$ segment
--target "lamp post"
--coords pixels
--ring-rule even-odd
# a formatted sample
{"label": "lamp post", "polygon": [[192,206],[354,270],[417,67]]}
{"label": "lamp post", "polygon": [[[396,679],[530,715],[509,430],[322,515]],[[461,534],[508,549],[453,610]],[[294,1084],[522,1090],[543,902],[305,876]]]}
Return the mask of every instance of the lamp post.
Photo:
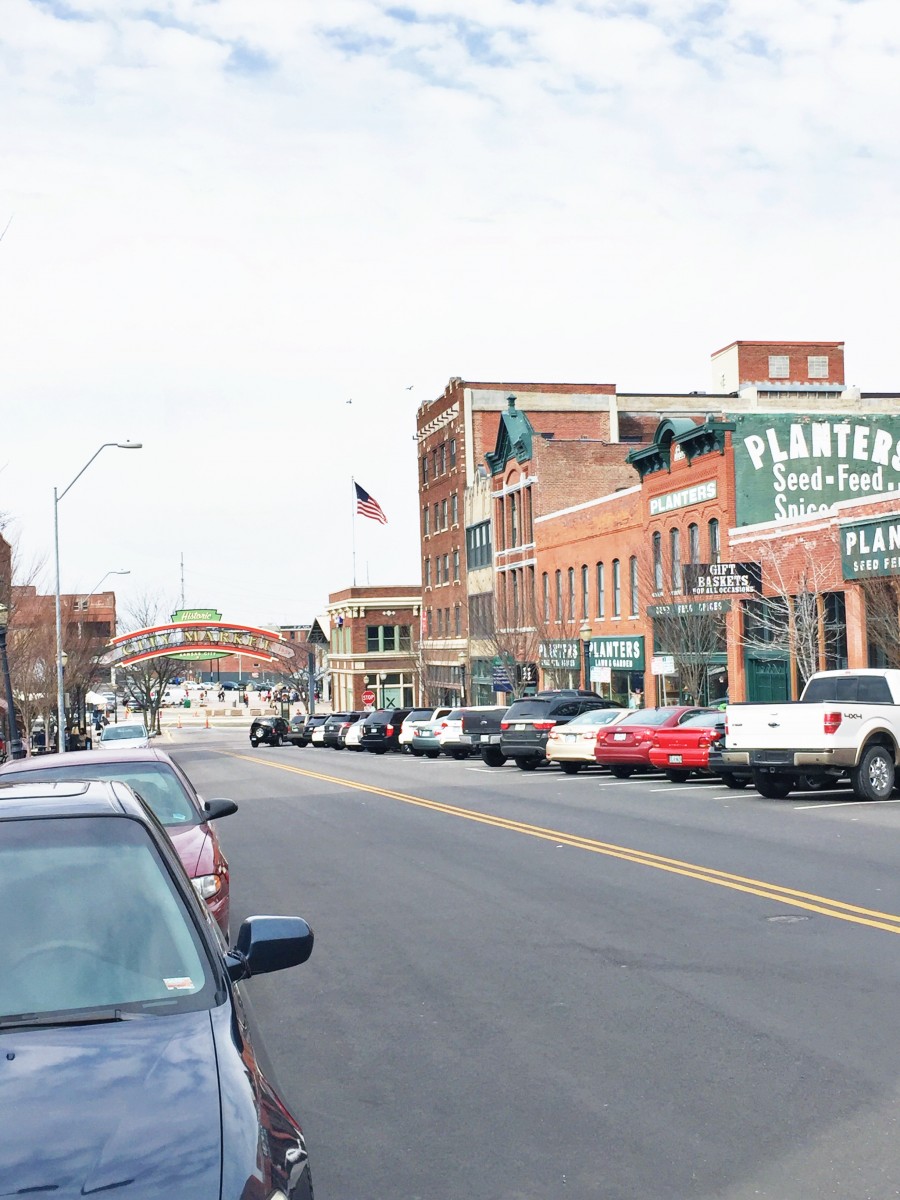
{"label": "lamp post", "polygon": [[385,708],[384,697],[384,689],[385,673],[379,672],[378,675],[380,698],[379,708]]}
{"label": "lamp post", "polygon": [[579,629],[579,637],[583,646],[582,657],[583,662],[582,669],[583,686],[585,690],[590,690],[590,647],[592,632],[590,621],[585,617]]}
{"label": "lamp post", "polygon": [[466,701],[466,655],[464,651],[460,651],[458,655],[459,671],[460,706],[465,705]]}
{"label": "lamp post", "polygon": [[7,650],[7,632],[9,616],[9,609],[7,605],[0,603],[0,658],[2,658],[2,667],[7,708],[8,756],[15,760],[24,758],[26,753],[25,748],[19,736],[15,712],[14,699],[9,669]]}
{"label": "lamp post", "polygon": [[63,687],[62,634],[58,509],[59,503],[105,448],[138,449],[142,448],[142,443],[103,443],[61,493],[56,487],[53,491],[54,515],[55,590],[56,650],[57,695],[58,748],[60,752],[65,752],[65,700]]}

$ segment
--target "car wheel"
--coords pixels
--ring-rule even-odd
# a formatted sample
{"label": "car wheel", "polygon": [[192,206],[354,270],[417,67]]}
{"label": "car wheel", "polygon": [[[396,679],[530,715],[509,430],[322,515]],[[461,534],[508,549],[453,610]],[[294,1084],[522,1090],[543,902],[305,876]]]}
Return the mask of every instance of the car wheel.
{"label": "car wheel", "polygon": [[726,787],[733,790],[739,790],[747,787],[750,782],[749,778],[745,776],[738,776],[732,773],[726,773],[721,776],[722,780]]}
{"label": "car wheel", "polygon": [[563,772],[569,775],[573,775],[580,772],[582,765],[582,763],[566,761],[558,763]]}
{"label": "car wheel", "polygon": [[828,776],[804,774],[800,774],[797,781],[798,790],[811,791],[817,791],[824,790],[832,785],[832,781]]}
{"label": "car wheel", "polygon": [[490,767],[503,767],[507,761],[505,756],[498,748],[492,747],[479,752],[484,764]]}
{"label": "car wheel", "polygon": [[516,757],[514,760],[516,765],[520,770],[527,771],[532,771],[538,768],[540,760],[536,758],[532,758]]}
{"label": "car wheel", "polygon": [[690,776],[691,772],[687,770],[667,770],[665,773],[667,779],[673,783],[681,783],[687,781]]}
{"label": "car wheel", "polygon": [[887,747],[877,744],[868,747],[863,753],[858,765],[850,772],[852,790],[857,798],[868,801],[886,800],[890,798],[893,792],[895,773],[893,755]]}
{"label": "car wheel", "polygon": [[775,799],[782,799],[788,796],[794,785],[795,781],[790,777],[772,775],[757,771],[753,773],[753,784],[759,794],[766,798]]}
{"label": "car wheel", "polygon": [[424,752],[420,750],[416,750],[410,749],[410,754],[415,757],[422,757]]}
{"label": "car wheel", "polygon": [[280,734],[274,734],[272,741],[273,746],[280,747],[282,743],[282,739]]}
{"label": "car wheel", "polygon": [[469,756],[468,750],[462,749],[451,751],[451,757],[458,761],[466,760]]}
{"label": "car wheel", "polygon": [[426,757],[430,759],[437,759],[440,755],[440,751],[431,749],[424,752]]}
{"label": "car wheel", "polygon": [[630,766],[612,766],[609,768],[611,773],[614,777],[622,779],[629,778],[634,772],[635,768]]}
{"label": "car wheel", "polygon": [[259,745],[258,739],[250,737],[250,743],[253,748],[255,748]]}

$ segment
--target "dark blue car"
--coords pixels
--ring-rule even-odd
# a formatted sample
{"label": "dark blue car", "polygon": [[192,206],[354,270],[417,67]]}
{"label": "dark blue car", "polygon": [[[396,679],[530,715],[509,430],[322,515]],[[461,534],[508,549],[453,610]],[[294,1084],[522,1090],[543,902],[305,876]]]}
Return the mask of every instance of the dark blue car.
{"label": "dark blue car", "polygon": [[253,917],[242,924],[235,946],[229,950],[196,894],[161,826],[128,787],[120,782],[0,783],[0,911],[3,915],[4,964],[0,976],[0,1195],[51,1195],[59,1199],[116,1194],[142,1200],[245,1200],[249,1197],[313,1198],[303,1133],[260,1063],[239,981],[306,961],[312,949],[313,933],[299,917]]}

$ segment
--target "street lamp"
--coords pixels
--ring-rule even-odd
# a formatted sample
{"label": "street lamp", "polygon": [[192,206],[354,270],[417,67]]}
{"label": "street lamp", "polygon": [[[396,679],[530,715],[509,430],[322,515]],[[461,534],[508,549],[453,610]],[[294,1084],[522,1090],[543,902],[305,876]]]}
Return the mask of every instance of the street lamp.
{"label": "street lamp", "polygon": [[459,675],[460,705],[465,705],[466,701],[466,655],[464,651],[460,651],[458,655],[459,671]]}
{"label": "street lamp", "polygon": [[142,448],[142,443],[124,442],[126,443],[103,443],[61,493],[55,486],[53,491],[54,515],[55,591],[56,648],[58,747],[60,752],[65,752],[65,700],[63,686],[61,599],[58,514],[59,503],[73,486],[105,448],[138,449]]}
{"label": "street lamp", "polygon": [[583,679],[583,686],[585,690],[590,690],[590,646],[592,635],[592,630],[590,622],[586,616],[583,620],[579,629],[579,635],[583,648],[582,656],[583,658],[582,675]]}
{"label": "street lamp", "polygon": [[99,589],[103,582],[111,575],[127,575],[131,573],[129,569],[112,569],[104,574],[99,581],[91,590],[87,596],[88,600],[99,591]]}
{"label": "street lamp", "polygon": [[386,676],[385,673],[379,672],[378,675],[380,698],[380,703],[379,707],[383,708],[385,707],[384,698],[384,684]]}
{"label": "street lamp", "polygon": [[9,757],[15,760],[24,758],[26,753],[25,748],[19,736],[15,712],[14,699],[9,669],[7,650],[7,632],[9,617],[9,609],[7,605],[0,603],[0,658],[2,658],[2,667],[7,708],[8,746]]}

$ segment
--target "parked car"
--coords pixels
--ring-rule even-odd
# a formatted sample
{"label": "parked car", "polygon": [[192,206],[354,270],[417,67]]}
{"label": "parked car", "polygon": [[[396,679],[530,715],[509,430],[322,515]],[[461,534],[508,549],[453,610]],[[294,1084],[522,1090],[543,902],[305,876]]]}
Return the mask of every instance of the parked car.
{"label": "parked car", "polygon": [[17,781],[44,784],[48,781],[78,781],[88,779],[116,779],[124,781],[140,796],[165,828],[194,886],[227,936],[229,927],[230,883],[229,866],[220,844],[214,821],[237,811],[237,805],[231,799],[219,798],[206,801],[197,793],[185,772],[165,753],[154,748],[142,750],[97,750],[87,754],[45,754],[35,758],[12,761],[0,767],[0,784]]}
{"label": "parked car", "polygon": [[440,757],[441,750],[439,738],[439,731],[443,718],[433,720],[416,722],[412,731],[412,741],[410,745],[410,752],[415,757],[426,757],[435,759]]}
{"label": "parked car", "polygon": [[335,749],[343,749],[345,736],[350,726],[364,714],[360,711],[351,712],[333,713],[328,717],[323,726],[323,744]]}
{"label": "parked car", "polygon": [[402,723],[411,710],[400,708],[386,708],[367,713],[361,737],[362,749],[378,754],[399,749],[399,734]]}
{"label": "parked car", "polygon": [[364,714],[356,721],[351,724],[344,735],[344,748],[350,750],[358,752],[362,752],[361,739],[362,730],[367,714]]}
{"label": "parked car", "polygon": [[413,731],[416,724],[434,721],[450,712],[450,707],[441,707],[437,708],[418,708],[410,710],[402,722],[399,737],[399,745],[402,750],[410,750],[413,739]]}
{"label": "parked car", "polygon": [[151,737],[156,735],[149,733],[143,722],[121,722],[117,724],[110,724],[104,727],[100,737],[100,749],[143,749],[149,746]]}
{"label": "parked car", "polygon": [[[650,763],[662,770],[671,782],[684,782],[695,772],[710,774],[709,765],[710,751],[714,744],[723,740],[725,733],[725,713],[716,709],[695,712],[676,725],[661,728],[656,732],[649,750]],[[746,783],[751,778],[746,771]]]}
{"label": "parked car", "polygon": [[8,1061],[3,1083],[4,1115],[0,1127],[0,1194],[90,1195],[119,1190],[144,1197],[264,1195],[312,1200],[307,1148],[301,1128],[277,1092],[252,1024],[252,1011],[242,993],[244,979],[304,963],[312,951],[313,933],[300,917],[254,917],[243,922],[233,948],[228,950],[197,898],[170,842],[131,788],[113,781],[74,781],[55,787],[37,777],[0,788],[0,909],[3,915],[4,970],[0,975],[0,1023]]}
{"label": "parked car", "polygon": [[327,714],[316,714],[307,716],[300,715],[291,719],[291,731],[290,740],[300,748],[310,745],[313,731],[319,726],[323,726],[327,718]]}
{"label": "parked car", "polygon": [[324,739],[325,725],[329,716],[326,713],[320,721],[315,721],[312,726],[309,740],[309,744],[316,748],[324,746]]}
{"label": "parked car", "polygon": [[541,693],[514,701],[501,722],[500,751],[508,758],[513,758],[519,769],[532,770],[546,760],[546,747],[550,730],[557,725],[562,724],[583,712],[604,708],[619,708],[616,704],[593,693],[568,690]]}
{"label": "parked car", "polygon": [[551,763],[556,762],[564,773],[576,775],[584,766],[596,764],[594,751],[599,731],[620,720],[631,710],[621,708],[592,709],[577,715],[564,724],[556,725],[549,731],[545,756]]}
{"label": "parked car", "polygon": [[218,690],[229,691],[233,691],[240,690],[238,684],[233,681],[223,681],[218,686]]}
{"label": "parked car", "polygon": [[474,750],[471,734],[463,728],[465,715],[470,712],[493,711],[495,706],[464,706],[450,710],[438,726],[438,737],[441,753],[458,760],[466,760]]}
{"label": "parked car", "polygon": [[685,706],[681,705],[630,710],[627,715],[610,728],[599,732],[595,746],[595,759],[601,765],[609,767],[612,774],[619,778],[627,778],[638,769],[651,769],[650,750],[658,731],[678,725],[700,710],[697,706]]}
{"label": "parked car", "polygon": [[251,744],[255,749],[260,743],[277,747],[291,740],[291,728],[289,722],[281,717],[260,717],[254,719],[250,727],[249,738]]}
{"label": "parked car", "polygon": [[490,767],[499,767],[505,765],[506,757],[500,748],[501,724],[508,710],[508,706],[482,707],[463,710],[462,731],[470,740],[473,750],[478,752],[483,762]]}

